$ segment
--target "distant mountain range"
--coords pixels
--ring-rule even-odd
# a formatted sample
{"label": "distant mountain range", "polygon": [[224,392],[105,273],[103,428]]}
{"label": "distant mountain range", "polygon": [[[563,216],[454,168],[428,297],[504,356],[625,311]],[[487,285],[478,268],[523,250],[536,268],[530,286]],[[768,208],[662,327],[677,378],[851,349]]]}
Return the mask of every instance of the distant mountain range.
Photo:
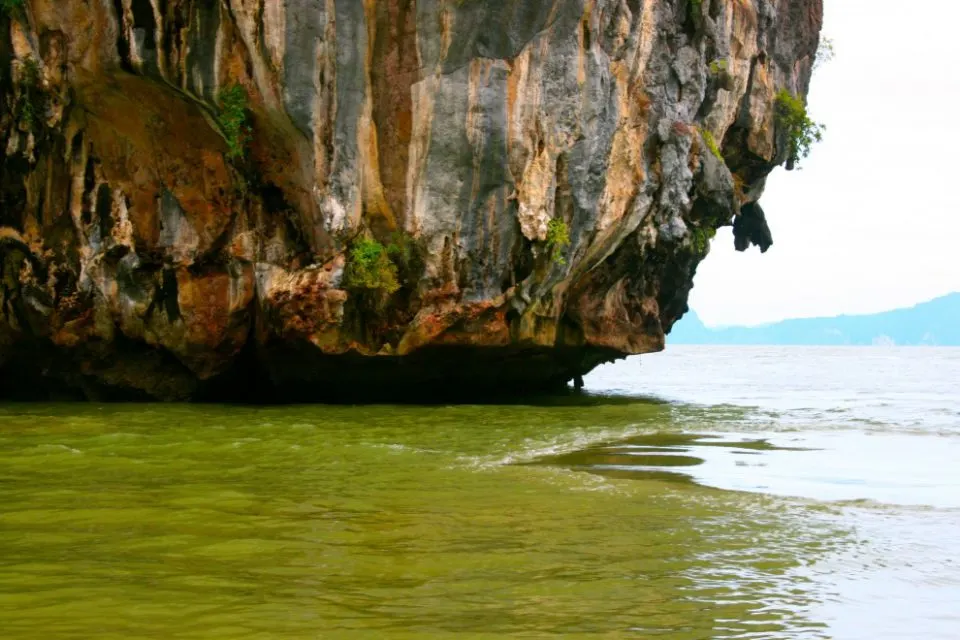
{"label": "distant mountain range", "polygon": [[960,293],[954,293],[915,306],[875,314],[789,320],[755,327],[732,327],[712,329],[705,326],[694,312],[689,312],[674,327],[667,339],[668,344],[805,345],[921,345],[960,346]]}

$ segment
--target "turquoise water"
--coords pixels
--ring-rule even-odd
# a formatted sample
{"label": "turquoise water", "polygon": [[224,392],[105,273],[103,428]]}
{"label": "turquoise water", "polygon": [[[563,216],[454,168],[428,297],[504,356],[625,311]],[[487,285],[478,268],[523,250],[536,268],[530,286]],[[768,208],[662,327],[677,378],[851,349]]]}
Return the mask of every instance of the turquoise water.
{"label": "turquoise water", "polygon": [[960,350],[677,348],[599,370],[587,379],[589,396],[506,406],[241,407],[162,405],[8,405],[0,407],[0,618],[4,638],[634,637],[695,638],[957,638],[960,632],[960,396]]}

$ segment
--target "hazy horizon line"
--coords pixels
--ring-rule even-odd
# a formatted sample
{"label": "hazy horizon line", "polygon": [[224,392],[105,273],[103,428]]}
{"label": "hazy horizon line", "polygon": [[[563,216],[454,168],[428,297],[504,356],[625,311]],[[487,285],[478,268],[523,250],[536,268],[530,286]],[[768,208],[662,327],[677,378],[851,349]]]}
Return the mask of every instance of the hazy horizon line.
{"label": "hazy horizon line", "polygon": [[[952,296],[960,295],[960,291],[953,291],[939,295],[904,306],[881,309],[876,311],[852,313],[841,313],[833,315],[806,315],[786,317],[780,319],[760,322],[755,324],[720,324],[716,325],[705,323],[699,313],[691,306],[688,312],[697,317],[700,322],[705,328],[713,330],[720,330],[734,328],[745,328],[752,329],[766,327],[793,320],[828,320],[842,318],[851,318],[864,317],[904,310],[908,310]],[[682,322],[683,318],[677,322]]]}

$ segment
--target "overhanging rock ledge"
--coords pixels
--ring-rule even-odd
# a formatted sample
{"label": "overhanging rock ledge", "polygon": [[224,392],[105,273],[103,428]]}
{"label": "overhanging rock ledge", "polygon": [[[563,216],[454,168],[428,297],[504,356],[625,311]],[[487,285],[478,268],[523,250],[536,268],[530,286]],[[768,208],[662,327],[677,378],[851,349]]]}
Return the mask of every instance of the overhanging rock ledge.
{"label": "overhanging rock ledge", "polygon": [[0,397],[123,399],[323,399],[415,393],[529,392],[555,388],[608,360],[663,349],[665,335],[685,311],[693,277],[718,227],[736,223],[738,248],[772,242],[759,201],[768,173],[788,160],[788,134],[777,120],[777,93],[806,96],[823,18],[820,0],[26,0],[0,15]]}

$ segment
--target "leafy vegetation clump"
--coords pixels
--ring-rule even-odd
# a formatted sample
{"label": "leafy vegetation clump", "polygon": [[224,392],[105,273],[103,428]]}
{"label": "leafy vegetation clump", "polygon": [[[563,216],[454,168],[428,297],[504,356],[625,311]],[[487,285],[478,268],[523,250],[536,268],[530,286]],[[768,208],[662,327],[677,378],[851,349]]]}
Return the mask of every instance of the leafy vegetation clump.
{"label": "leafy vegetation clump", "polygon": [[553,219],[548,222],[546,245],[550,254],[551,260],[558,265],[565,265],[566,261],[563,255],[563,251],[571,244],[568,225],[562,220],[558,219]]}
{"label": "leafy vegetation clump", "polygon": [[246,90],[240,84],[235,84],[219,92],[219,99],[220,113],[218,117],[218,122],[224,134],[228,147],[227,157],[232,160],[244,158],[246,151],[246,147],[252,137],[247,115],[248,99]]}
{"label": "leafy vegetation clump", "polygon": [[417,259],[417,253],[415,243],[411,236],[399,231],[396,231],[391,234],[390,242],[386,247],[386,251],[388,256],[397,267],[400,272],[410,271],[415,268]]}
{"label": "leafy vegetation clump", "polygon": [[701,133],[704,141],[711,153],[720,161],[725,161],[716,140],[712,133],[709,130],[703,129]]}
{"label": "leafy vegetation clump", "polygon": [[788,137],[789,153],[788,162],[795,163],[808,156],[813,144],[822,140],[825,127],[821,124],[815,122],[808,116],[806,107],[801,99],[783,88],[776,96],[776,108],[778,123],[786,129]]}
{"label": "leafy vegetation clump", "polygon": [[835,56],[835,46],[833,40],[823,36],[820,40],[815,56],[813,67],[814,70],[818,69],[823,65],[833,60]]}
{"label": "leafy vegetation clump", "polygon": [[46,97],[41,80],[39,64],[32,58],[27,58],[23,61],[20,81],[21,93],[15,108],[16,117],[30,130],[34,130],[35,126],[41,122],[46,106]]}
{"label": "leafy vegetation clump", "polygon": [[712,75],[718,75],[728,70],[729,64],[726,59],[716,59],[711,62],[709,66],[710,71]]}
{"label": "leafy vegetation clump", "polygon": [[1,12],[7,15],[11,15],[21,10],[24,4],[24,0],[0,0],[0,12]]}
{"label": "leafy vegetation clump", "polygon": [[361,238],[352,245],[349,255],[349,259],[344,271],[343,281],[345,288],[350,289],[383,292],[389,294],[396,292],[400,287],[398,279],[398,270],[390,255],[390,251],[377,241],[369,238]]}
{"label": "leafy vegetation clump", "polygon": [[695,227],[691,233],[691,244],[696,254],[703,256],[706,255],[709,249],[709,242],[716,235],[716,230],[712,228],[705,228]]}

